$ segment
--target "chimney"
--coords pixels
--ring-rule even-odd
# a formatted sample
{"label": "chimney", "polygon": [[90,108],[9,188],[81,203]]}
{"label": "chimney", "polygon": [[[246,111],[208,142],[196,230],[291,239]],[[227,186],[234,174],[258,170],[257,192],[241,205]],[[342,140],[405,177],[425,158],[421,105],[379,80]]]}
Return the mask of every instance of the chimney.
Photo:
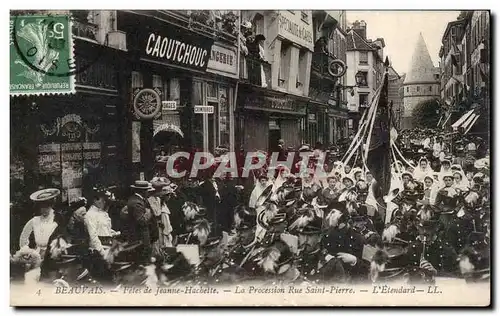
{"label": "chimney", "polygon": [[366,22],[363,20],[359,21],[357,19],[353,24],[352,29],[359,35],[364,39],[366,40]]}

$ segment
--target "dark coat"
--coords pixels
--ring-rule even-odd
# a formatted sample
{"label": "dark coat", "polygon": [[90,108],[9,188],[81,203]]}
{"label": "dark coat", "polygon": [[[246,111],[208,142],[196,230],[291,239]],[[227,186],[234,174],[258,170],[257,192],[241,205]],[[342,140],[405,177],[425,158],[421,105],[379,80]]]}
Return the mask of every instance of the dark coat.
{"label": "dark coat", "polygon": [[[207,180],[202,183],[199,187],[198,191],[202,201],[203,206],[206,208],[207,217],[210,222],[215,222],[217,218],[216,217],[216,212],[219,208],[221,203],[221,199],[216,196],[216,190],[212,182]],[[221,195],[221,189],[219,183],[218,185],[219,195]]]}
{"label": "dark coat", "polygon": [[343,229],[335,228],[330,229],[325,235],[322,241],[323,248],[329,255],[335,256],[340,252],[347,253],[353,255],[357,258],[357,263],[353,266],[344,263],[344,268],[353,280],[363,280],[367,277],[369,265],[368,262],[362,259],[363,250],[365,242],[364,237],[359,233],[349,226]]}
{"label": "dark coat", "polygon": [[[437,271],[439,276],[457,276],[458,270],[457,254],[453,247],[447,242],[439,238],[430,243],[427,243],[425,249],[424,257]],[[421,255],[423,250],[423,243],[419,240],[417,240],[409,244],[407,254],[406,252],[405,264],[409,266],[414,266],[418,267],[420,264]]]}
{"label": "dark coat", "polygon": [[234,211],[238,203],[238,193],[235,187],[236,183],[235,180],[223,180],[218,184],[219,188],[219,192],[221,197],[220,212],[217,212],[217,222],[219,223],[222,230],[223,231],[229,232],[233,223],[234,215]]}
{"label": "dark coat", "polygon": [[129,221],[128,241],[134,242],[135,241],[140,241],[143,243],[141,249],[138,253],[139,261],[148,262],[152,252],[152,244],[159,239],[159,233],[156,220],[153,215],[148,202],[145,199],[134,194],[128,200],[127,206]]}

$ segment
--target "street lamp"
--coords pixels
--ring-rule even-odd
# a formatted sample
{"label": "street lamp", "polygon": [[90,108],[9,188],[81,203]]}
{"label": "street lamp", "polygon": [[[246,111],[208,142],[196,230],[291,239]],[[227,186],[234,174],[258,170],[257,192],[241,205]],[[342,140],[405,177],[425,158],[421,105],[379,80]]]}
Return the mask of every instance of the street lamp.
{"label": "street lamp", "polygon": [[342,90],[349,90],[351,96],[354,96],[354,88],[361,86],[362,84],[366,84],[365,79],[365,77],[362,71],[358,71],[355,76],[355,80],[356,84],[354,85],[349,86],[345,86],[340,84],[337,85],[337,89]]}

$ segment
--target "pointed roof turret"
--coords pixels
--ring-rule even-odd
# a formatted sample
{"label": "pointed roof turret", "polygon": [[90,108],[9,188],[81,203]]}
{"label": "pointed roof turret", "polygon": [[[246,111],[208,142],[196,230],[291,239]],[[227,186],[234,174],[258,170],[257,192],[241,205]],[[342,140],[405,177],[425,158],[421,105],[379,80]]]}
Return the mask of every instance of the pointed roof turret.
{"label": "pointed roof turret", "polygon": [[434,77],[435,72],[435,68],[423,37],[421,32],[420,33],[413,53],[410,67],[408,73],[405,78],[404,84],[408,84],[420,82],[433,82],[437,80]]}

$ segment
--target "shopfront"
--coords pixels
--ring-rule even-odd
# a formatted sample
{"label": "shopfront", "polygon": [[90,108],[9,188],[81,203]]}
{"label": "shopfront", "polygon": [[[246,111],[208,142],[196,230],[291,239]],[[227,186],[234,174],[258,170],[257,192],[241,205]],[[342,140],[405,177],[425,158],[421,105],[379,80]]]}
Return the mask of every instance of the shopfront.
{"label": "shopfront", "polygon": [[22,195],[40,188],[54,187],[61,189],[63,203],[68,203],[82,196],[89,197],[90,190],[97,182],[105,185],[118,184],[121,180],[121,169],[124,157],[120,154],[123,148],[123,127],[121,118],[124,110],[119,96],[121,91],[119,67],[119,54],[114,50],[77,40],[75,44],[76,56],[76,69],[86,69],[75,74],[76,94],[72,95],[19,97],[11,98],[11,175],[12,193]]}
{"label": "shopfront", "polygon": [[[127,39],[136,57],[131,67],[131,94],[130,98],[131,108],[131,158],[135,177],[151,177],[158,169],[157,161],[179,150],[187,151],[200,150],[213,152],[217,146],[234,147],[233,108],[238,64],[236,46],[206,36],[177,25],[130,13],[122,13],[119,17],[119,28],[127,33]],[[146,100],[153,100],[151,114],[141,113],[141,105],[147,104]],[[137,18],[144,27],[144,32],[137,32],[134,28],[137,23]],[[145,90],[149,91],[142,100],[136,96]]]}
{"label": "shopfront", "polygon": [[264,91],[256,91],[251,89],[258,89],[244,86],[240,88],[238,100],[241,107],[239,118],[239,126],[240,130],[237,134],[241,135],[240,141],[245,151],[253,151],[257,150],[272,151],[276,150],[277,144],[279,139],[283,139],[285,143],[285,147],[298,147],[303,141],[306,118],[307,99],[302,100],[296,97],[273,91],[262,89]]}

